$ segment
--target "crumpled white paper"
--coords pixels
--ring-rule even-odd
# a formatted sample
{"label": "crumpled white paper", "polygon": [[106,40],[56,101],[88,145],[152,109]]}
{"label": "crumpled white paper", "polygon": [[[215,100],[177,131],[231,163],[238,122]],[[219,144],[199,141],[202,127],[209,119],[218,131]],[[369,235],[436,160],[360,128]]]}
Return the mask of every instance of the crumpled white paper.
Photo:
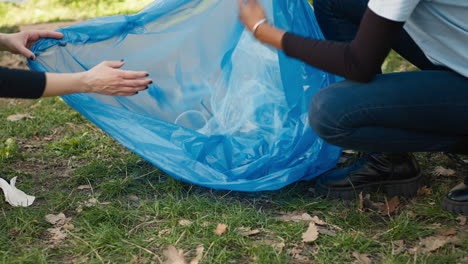
{"label": "crumpled white paper", "polygon": [[17,177],[12,178],[9,183],[4,179],[0,177],[0,187],[3,191],[5,198],[6,201],[11,205],[16,207],[20,206],[22,207],[26,207],[30,206],[34,202],[35,198],[34,196],[27,195],[27,194],[20,190],[15,187]]}

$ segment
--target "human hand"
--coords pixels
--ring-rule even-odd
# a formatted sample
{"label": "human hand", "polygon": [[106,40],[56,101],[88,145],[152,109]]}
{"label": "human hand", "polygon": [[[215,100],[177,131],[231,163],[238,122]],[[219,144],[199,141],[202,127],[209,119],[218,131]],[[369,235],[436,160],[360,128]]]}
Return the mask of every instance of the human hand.
{"label": "human hand", "polygon": [[142,71],[128,71],[119,69],[124,65],[124,61],[104,61],[88,71],[81,73],[80,79],[84,82],[84,92],[96,93],[105,95],[120,96],[128,96],[137,94],[139,91],[147,89],[148,85],[152,83],[152,80],[147,78],[143,79],[141,78],[147,77],[149,73]]}
{"label": "human hand", "polygon": [[34,53],[30,51],[30,48],[39,40],[43,38],[52,38],[59,39],[63,37],[62,33],[50,31],[42,30],[30,30],[12,34],[2,34],[0,38],[0,49],[16,54],[20,54],[32,60],[36,59]]}
{"label": "human hand", "polygon": [[253,31],[253,28],[255,24],[263,19],[267,18],[266,17],[265,13],[262,7],[258,2],[257,0],[238,0],[239,6],[239,16],[242,22],[246,27],[248,30]]}

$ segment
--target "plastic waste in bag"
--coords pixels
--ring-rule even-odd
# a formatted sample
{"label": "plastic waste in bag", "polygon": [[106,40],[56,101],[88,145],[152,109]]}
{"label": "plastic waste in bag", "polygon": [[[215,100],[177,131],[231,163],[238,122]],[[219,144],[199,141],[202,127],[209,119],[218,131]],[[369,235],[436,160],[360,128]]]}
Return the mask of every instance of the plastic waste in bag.
{"label": "plastic waste in bag", "polygon": [[[77,72],[87,70],[105,60],[126,60],[124,69],[148,71],[154,82],[149,89],[131,97],[116,97],[93,94],[79,94],[62,96],[66,102],[126,147],[177,179],[212,188],[245,191],[274,190],[296,181],[310,179],[335,166],[341,149],[324,143],[309,127],[307,110],[310,99],[317,90],[336,81],[334,76],[309,66],[255,40],[239,21],[237,0],[157,0],[137,14],[97,18],[58,30],[65,34],[62,40],[47,39],[40,41],[33,48],[38,60],[29,62],[31,69],[50,72]],[[261,1],[267,13],[270,22],[281,28],[307,37],[322,38],[311,7],[306,0]]]}

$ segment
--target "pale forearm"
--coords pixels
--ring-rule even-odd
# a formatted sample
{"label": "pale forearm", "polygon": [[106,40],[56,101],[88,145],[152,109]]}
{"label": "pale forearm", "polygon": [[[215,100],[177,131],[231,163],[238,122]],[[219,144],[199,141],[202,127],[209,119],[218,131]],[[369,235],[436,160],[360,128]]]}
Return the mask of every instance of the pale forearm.
{"label": "pale forearm", "polygon": [[63,73],[59,74],[55,73],[46,73],[46,84],[44,92],[42,97],[49,97],[62,95],[66,95],[76,93],[84,93],[89,92],[83,80],[83,73]]}
{"label": "pale forearm", "polygon": [[269,24],[265,23],[261,25],[260,25],[256,31],[255,33],[255,37],[260,41],[263,43],[270,45],[280,50],[283,50],[282,43],[282,39],[285,33],[286,32]]}
{"label": "pale forearm", "polygon": [[7,34],[0,33],[0,51],[7,51],[6,40]]}

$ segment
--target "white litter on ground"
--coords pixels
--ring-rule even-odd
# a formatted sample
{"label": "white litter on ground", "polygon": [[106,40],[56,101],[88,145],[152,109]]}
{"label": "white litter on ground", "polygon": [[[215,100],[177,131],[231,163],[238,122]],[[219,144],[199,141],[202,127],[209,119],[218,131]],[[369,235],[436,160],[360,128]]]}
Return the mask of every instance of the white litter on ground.
{"label": "white litter on ground", "polygon": [[0,177],[0,187],[3,191],[5,198],[6,201],[11,205],[17,207],[27,207],[33,204],[35,197],[33,196],[28,195],[15,187],[17,177],[15,177],[10,180],[10,183],[6,180]]}

